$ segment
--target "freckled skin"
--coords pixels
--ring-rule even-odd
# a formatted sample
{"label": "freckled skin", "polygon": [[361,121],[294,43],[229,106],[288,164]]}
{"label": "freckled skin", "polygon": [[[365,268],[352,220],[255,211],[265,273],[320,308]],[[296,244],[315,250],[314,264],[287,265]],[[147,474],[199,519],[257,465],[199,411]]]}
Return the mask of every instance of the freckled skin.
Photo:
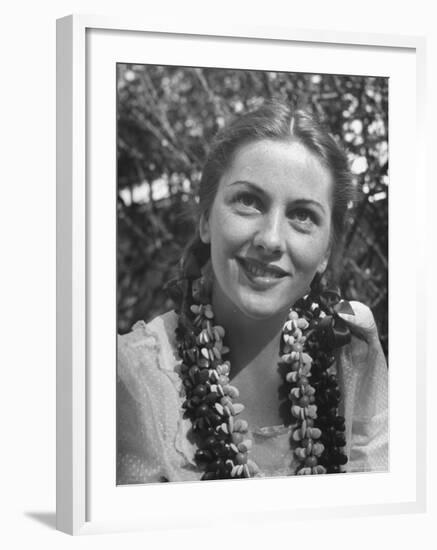
{"label": "freckled skin", "polygon": [[[250,319],[268,319],[285,313],[291,305],[306,293],[316,272],[325,270],[329,255],[332,207],[332,179],[329,170],[322,165],[315,155],[298,142],[283,142],[264,140],[244,145],[238,150],[230,167],[222,177],[211,209],[207,217],[203,217],[200,224],[200,232],[202,240],[211,244],[211,259],[215,278],[214,289],[215,301],[228,310],[235,311]],[[257,272],[258,278],[245,270],[245,260],[257,262],[257,266],[275,266],[285,272],[284,276],[273,277],[271,272]]]}

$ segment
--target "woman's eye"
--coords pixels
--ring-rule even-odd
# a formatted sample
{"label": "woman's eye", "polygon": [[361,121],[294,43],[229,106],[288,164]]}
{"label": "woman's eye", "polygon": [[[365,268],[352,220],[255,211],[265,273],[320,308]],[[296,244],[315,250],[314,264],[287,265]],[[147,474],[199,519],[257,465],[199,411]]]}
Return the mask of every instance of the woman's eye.
{"label": "woman's eye", "polygon": [[237,195],[236,200],[237,203],[246,208],[249,208],[260,209],[261,206],[260,201],[257,197],[250,193],[248,193],[244,192]]}
{"label": "woman's eye", "polygon": [[299,223],[300,224],[308,226],[316,222],[314,214],[310,210],[302,208],[300,208],[292,211],[290,215],[290,219]]}

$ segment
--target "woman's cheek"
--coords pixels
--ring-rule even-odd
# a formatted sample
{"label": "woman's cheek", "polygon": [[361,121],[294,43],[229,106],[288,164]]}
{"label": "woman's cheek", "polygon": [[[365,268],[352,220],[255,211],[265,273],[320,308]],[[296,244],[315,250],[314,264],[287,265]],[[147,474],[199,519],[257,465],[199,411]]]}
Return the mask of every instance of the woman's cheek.
{"label": "woman's cheek", "polygon": [[314,274],[322,263],[326,256],[328,248],[328,242],[324,236],[317,231],[317,235],[304,234],[292,235],[289,240],[289,255],[291,256],[294,267],[300,271]]}
{"label": "woman's cheek", "polygon": [[216,216],[214,226],[212,229],[212,239],[215,235],[216,244],[225,248],[243,246],[245,242],[250,242],[251,236],[254,230],[254,222],[231,211],[225,211],[223,212],[219,212],[220,216]]}
{"label": "woman's cheek", "polygon": [[214,269],[216,276],[222,273],[224,274],[229,261],[237,251],[240,245],[240,241],[241,229],[233,216],[225,214],[221,216],[216,216],[211,222],[211,251]]}

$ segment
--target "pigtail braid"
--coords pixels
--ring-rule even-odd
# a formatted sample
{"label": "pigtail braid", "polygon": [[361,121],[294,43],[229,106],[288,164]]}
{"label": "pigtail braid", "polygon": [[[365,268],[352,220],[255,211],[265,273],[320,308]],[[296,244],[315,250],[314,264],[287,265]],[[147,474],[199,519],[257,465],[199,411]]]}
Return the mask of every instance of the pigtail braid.
{"label": "pigtail braid", "polygon": [[[202,269],[208,262],[210,258],[210,246],[202,242],[198,230],[194,236],[184,249],[180,262],[178,275],[166,285],[167,292],[175,305],[175,310],[178,314],[183,315],[188,311],[191,304],[193,291],[196,287],[196,282],[202,278]],[[203,302],[206,296],[201,296]]]}

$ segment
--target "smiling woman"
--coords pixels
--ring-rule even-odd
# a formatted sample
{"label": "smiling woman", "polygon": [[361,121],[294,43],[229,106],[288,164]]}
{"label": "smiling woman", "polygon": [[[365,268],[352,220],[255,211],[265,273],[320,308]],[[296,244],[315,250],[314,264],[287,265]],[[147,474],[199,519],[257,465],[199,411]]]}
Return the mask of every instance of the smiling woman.
{"label": "smiling woman", "polygon": [[213,292],[213,302],[219,304],[216,314],[223,318],[227,311],[247,317],[260,319],[277,318],[281,323],[292,304],[309,291],[310,285],[316,272],[323,273],[326,269],[329,253],[331,227],[332,177],[329,171],[323,167],[316,157],[298,142],[264,140],[248,144],[239,149],[229,169],[224,173],[209,213],[203,215],[200,224],[200,235],[203,242],[211,245],[211,258],[215,281]]}
{"label": "smiling woman", "polygon": [[387,369],[371,311],[363,304],[342,301],[337,290],[323,287],[321,279],[344,223],[347,205],[354,194],[346,156],[333,139],[306,111],[293,111],[286,105],[275,101],[240,117],[217,135],[202,173],[197,232],[182,257],[180,275],[169,287],[176,309],[147,323],[138,322],[130,334],[120,337],[118,368],[118,456],[117,479],[118,484],[302,474],[387,470]]}

